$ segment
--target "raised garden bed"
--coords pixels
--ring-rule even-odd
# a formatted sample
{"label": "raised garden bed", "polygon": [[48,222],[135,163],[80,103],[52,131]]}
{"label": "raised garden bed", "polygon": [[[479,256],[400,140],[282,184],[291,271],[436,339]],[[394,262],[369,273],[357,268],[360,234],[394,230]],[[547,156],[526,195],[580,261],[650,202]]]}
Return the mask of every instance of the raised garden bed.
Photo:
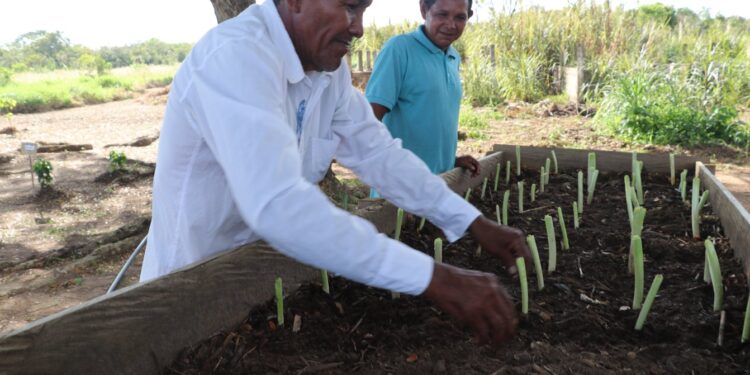
{"label": "raised garden bed", "polygon": [[[623,372],[626,367],[637,373],[709,372],[736,373],[749,369],[747,346],[739,345],[740,318],[747,296],[746,266],[732,259],[725,233],[739,257],[747,257],[750,228],[750,217],[701,164],[697,165],[705,187],[711,190],[711,206],[704,211],[703,234],[715,233],[727,290],[725,298],[726,319],[724,347],[715,346],[719,316],[711,311],[711,289],[694,276],[702,272],[702,253],[693,255],[700,243],[690,239],[689,211],[670,188],[647,180],[647,199],[659,198],[659,204],[675,203],[675,214],[651,205],[644,230],[647,289],[654,274],[663,272],[665,280],[643,333],[633,331],[636,313],[619,307],[630,305],[633,280],[629,276],[619,233],[628,234],[622,183],[617,173],[628,169],[630,154],[598,153],[602,175],[593,205],[585,208],[581,230],[572,230],[571,206],[575,192],[566,189],[569,178],[552,175],[552,188],[532,204],[526,200],[527,220],[514,213],[515,194],[511,200],[511,225],[523,226],[535,236],[546,265],[546,242],[541,215],[555,193],[563,197],[572,250],[559,252],[558,271],[547,277],[545,290],[536,292],[533,269],[529,273],[532,300],[529,317],[523,320],[517,337],[504,348],[476,347],[465,329],[420,298],[405,297],[393,302],[388,292],[366,288],[334,277],[331,287],[333,296],[324,295],[318,287],[319,271],[302,266],[261,245],[234,250],[149,283],[132,286],[37,322],[0,338],[0,372],[12,374],[53,373],[160,373],[169,367],[183,373],[192,373],[188,365],[192,362],[199,373],[247,373],[236,366],[244,365],[259,373],[288,372],[347,373],[426,373],[558,372],[589,373]],[[444,261],[499,273],[513,296],[519,293],[515,282],[503,276],[494,260],[486,255],[475,256],[476,245],[469,239],[445,247]],[[274,308],[261,302],[271,300],[274,277],[281,276],[287,289],[287,328],[272,330]],[[395,207],[371,207],[359,213],[373,221],[382,232],[393,233]],[[585,167],[585,151],[556,150],[562,170]],[[481,186],[482,178],[469,179],[458,170],[444,176],[454,190],[462,194],[469,186]],[[416,237],[412,221],[402,238],[418,247],[429,247],[434,228]],[[640,155],[650,176],[665,172],[666,156]],[[535,161],[535,155],[549,154],[549,150],[523,149],[525,167],[532,178],[543,158]],[[485,173],[493,173],[496,163],[514,159],[513,153],[506,152],[482,160]],[[695,159],[677,158],[678,170],[696,167]],[[302,329],[297,333],[290,332],[294,313],[302,316]],[[670,224],[657,230],[652,228],[660,218]],[[676,246],[665,238],[677,234]],[[488,216],[494,217],[494,196]],[[614,208],[597,213],[598,206]],[[313,281],[297,289],[298,282]],[[720,229],[716,215],[725,227]]]}
{"label": "raised garden bed", "polygon": [[[603,172],[599,177],[593,203],[585,206],[579,230],[573,228],[572,203],[577,200],[577,183],[574,169],[550,176],[550,185],[530,203],[528,186],[539,181],[539,172],[525,170],[518,180],[513,172],[509,186],[502,182],[499,191],[480,199],[478,189],[470,200],[489,217],[495,219],[495,204],[501,204],[503,190],[511,189],[509,224],[535,236],[545,268],[545,289],[537,291],[533,270],[529,270],[531,294],[530,314],[522,318],[517,337],[503,348],[477,347],[466,328],[421,298],[403,297],[394,301],[389,293],[336,278],[330,296],[322,292],[319,282],[306,284],[285,299],[287,323],[297,314],[303,323],[295,334],[290,323],[283,327],[277,327],[275,300],[253,309],[246,321],[186,350],[164,371],[171,374],[314,373],[336,374],[363,373],[452,373],[459,374],[520,373],[684,373],[738,373],[750,371],[750,344],[741,345],[740,338],[748,292],[743,265],[734,258],[718,218],[709,208],[704,209],[700,235],[714,238],[723,273],[725,322],[722,347],[717,344],[721,315],[713,311],[713,289],[703,281],[704,241],[692,239],[690,209],[665,175],[651,174],[644,178],[648,211],[642,236],[645,256],[646,290],[657,273],[665,278],[643,332],[633,329],[639,312],[631,309],[634,279],[627,271],[630,231],[625,202],[623,173]],[[500,261],[486,254],[476,254],[477,244],[469,237],[444,248],[443,258],[446,263],[498,274],[515,300],[520,300],[520,284],[501,273]],[[562,250],[562,239],[556,218],[558,256],[556,272],[547,274],[547,236],[543,221],[545,215],[557,216],[557,207],[563,208],[571,250]],[[440,232],[431,226],[417,234],[417,221],[410,221],[400,235],[410,245],[431,255],[433,240]],[[524,212],[518,213],[516,180],[526,181]]]}

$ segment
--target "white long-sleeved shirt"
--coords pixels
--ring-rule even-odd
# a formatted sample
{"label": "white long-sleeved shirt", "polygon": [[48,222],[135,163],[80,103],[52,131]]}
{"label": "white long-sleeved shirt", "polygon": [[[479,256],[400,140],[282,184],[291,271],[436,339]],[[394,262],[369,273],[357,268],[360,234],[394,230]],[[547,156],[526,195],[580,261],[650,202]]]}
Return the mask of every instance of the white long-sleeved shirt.
{"label": "white long-sleeved shirt", "polygon": [[372,286],[410,294],[422,294],[432,278],[433,262],[431,258],[377,232],[372,224],[335,207],[317,187],[334,157],[393,203],[440,226],[450,241],[460,238],[480,212],[450,190],[442,179],[433,175],[419,159],[400,145],[374,116],[367,100],[351,84],[350,72],[344,62],[335,72],[305,72],[272,0],[252,6],[237,17],[218,25],[197,43],[174,77],[161,133],[153,191],[152,220],[141,276],[143,282],[241,245],[263,239],[283,253],[302,262]]}

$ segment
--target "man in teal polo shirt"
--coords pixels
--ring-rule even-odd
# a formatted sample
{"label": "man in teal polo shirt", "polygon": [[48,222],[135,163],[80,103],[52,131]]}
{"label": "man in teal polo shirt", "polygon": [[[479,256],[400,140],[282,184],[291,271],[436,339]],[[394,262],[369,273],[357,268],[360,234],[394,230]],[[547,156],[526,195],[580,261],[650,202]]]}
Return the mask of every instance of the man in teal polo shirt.
{"label": "man in teal polo shirt", "polygon": [[423,160],[433,173],[443,173],[455,167],[464,167],[475,175],[479,174],[479,163],[471,156],[456,157],[458,122],[462,90],[459,72],[460,54],[450,45],[461,36],[467,21],[471,14],[472,0],[420,0],[420,7],[425,23],[413,32],[391,38],[384,46],[378,57],[366,89],[366,96],[377,118],[385,124],[394,138],[401,138],[404,148],[409,149]]}

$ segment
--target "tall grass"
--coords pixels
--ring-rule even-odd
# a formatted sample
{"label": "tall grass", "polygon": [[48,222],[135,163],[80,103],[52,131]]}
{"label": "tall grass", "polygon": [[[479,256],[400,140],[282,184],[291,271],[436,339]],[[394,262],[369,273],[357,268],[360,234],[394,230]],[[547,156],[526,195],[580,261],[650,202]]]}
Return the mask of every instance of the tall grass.
{"label": "tall grass", "polygon": [[16,103],[13,111],[17,113],[33,113],[72,107],[81,105],[102,103],[131,97],[133,92],[150,87],[159,87],[168,85],[171,81],[177,66],[167,70],[162,68],[153,70],[136,66],[125,71],[119,71],[114,74],[95,77],[85,75],[72,71],[60,71],[56,73],[42,73],[37,77],[30,75],[25,75],[0,88],[0,99],[13,99]]}

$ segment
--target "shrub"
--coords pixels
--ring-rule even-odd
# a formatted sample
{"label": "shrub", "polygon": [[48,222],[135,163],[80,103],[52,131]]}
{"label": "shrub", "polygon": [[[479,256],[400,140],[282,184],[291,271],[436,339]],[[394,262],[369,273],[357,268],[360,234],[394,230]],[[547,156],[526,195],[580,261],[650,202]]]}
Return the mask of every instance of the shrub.
{"label": "shrub", "polygon": [[46,189],[51,188],[53,180],[52,172],[53,168],[51,164],[48,160],[44,159],[37,159],[33,165],[33,171],[36,175],[42,189]]}
{"label": "shrub", "polygon": [[120,152],[112,150],[109,155],[108,159],[110,163],[110,170],[113,171],[120,170],[124,169],[127,161],[127,158],[124,152]]}
{"label": "shrub", "polygon": [[9,69],[0,66],[0,86],[4,86],[11,82],[11,78],[12,80],[13,71]]}

